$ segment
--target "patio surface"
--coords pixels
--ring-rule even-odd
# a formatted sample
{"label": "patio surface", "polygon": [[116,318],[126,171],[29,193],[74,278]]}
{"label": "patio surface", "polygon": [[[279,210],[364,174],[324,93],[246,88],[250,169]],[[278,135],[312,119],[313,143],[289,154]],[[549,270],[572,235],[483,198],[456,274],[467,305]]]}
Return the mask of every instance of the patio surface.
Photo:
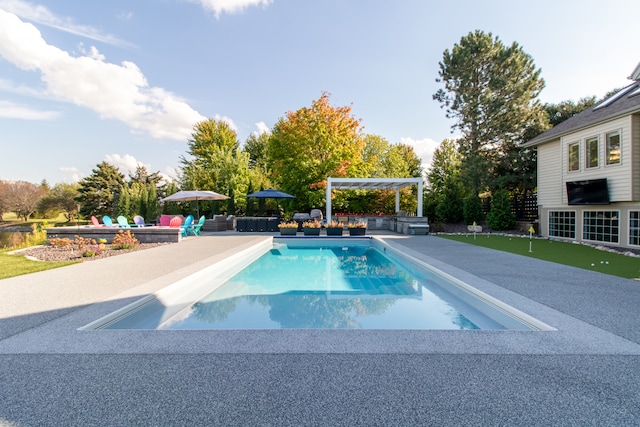
{"label": "patio surface", "polygon": [[44,425],[298,425],[512,425],[640,425],[640,282],[468,245],[432,236],[376,235],[414,255],[558,329],[550,332],[478,331],[397,331],[325,330],[228,331],[77,331],[82,326],[264,238],[269,235],[227,232],[189,238],[174,244],[0,281],[0,425],[21,426]]}

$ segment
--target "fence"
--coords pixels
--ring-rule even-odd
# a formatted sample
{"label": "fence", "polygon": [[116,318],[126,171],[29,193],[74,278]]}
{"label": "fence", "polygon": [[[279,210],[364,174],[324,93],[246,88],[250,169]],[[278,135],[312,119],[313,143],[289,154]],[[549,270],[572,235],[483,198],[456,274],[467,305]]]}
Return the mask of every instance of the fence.
{"label": "fence", "polygon": [[[512,207],[512,211],[515,215],[517,221],[527,221],[531,222],[538,219],[537,194],[520,194],[518,195],[512,196],[511,201]],[[482,199],[483,214],[486,216],[490,209],[491,197],[487,197]]]}

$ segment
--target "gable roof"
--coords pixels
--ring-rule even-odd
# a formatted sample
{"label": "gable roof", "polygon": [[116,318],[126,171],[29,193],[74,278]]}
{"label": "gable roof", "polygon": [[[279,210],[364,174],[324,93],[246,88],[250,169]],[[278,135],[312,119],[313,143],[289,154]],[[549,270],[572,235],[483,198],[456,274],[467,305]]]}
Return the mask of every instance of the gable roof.
{"label": "gable roof", "polygon": [[[530,147],[543,144],[559,138],[565,134],[622,116],[631,114],[635,112],[640,112],[640,79],[634,79],[635,81],[615,94],[599,102],[570,118],[560,123],[549,130],[543,133],[523,144],[523,147]],[[640,63],[630,78],[640,77]]]}

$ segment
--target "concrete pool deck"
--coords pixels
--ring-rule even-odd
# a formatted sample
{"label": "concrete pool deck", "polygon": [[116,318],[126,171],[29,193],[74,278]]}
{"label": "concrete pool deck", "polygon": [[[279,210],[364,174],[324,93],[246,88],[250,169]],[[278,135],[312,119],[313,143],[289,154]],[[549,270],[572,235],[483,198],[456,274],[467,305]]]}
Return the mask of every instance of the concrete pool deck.
{"label": "concrete pool deck", "polygon": [[550,332],[476,331],[324,331],[320,330],[236,331],[78,331],[79,327],[260,240],[266,235],[227,232],[211,234],[156,248],[0,281],[0,425],[487,425],[640,425],[640,282],[480,248],[431,236],[379,235],[416,256],[558,329]]}

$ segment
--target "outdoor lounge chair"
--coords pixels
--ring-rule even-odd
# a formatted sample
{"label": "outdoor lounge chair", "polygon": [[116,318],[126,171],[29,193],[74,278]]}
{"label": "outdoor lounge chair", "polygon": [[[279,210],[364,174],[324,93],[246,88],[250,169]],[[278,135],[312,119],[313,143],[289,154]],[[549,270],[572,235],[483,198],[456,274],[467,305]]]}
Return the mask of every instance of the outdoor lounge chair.
{"label": "outdoor lounge chair", "polygon": [[160,226],[170,226],[170,224],[172,217],[168,215],[161,215],[159,219],[159,222]]}
{"label": "outdoor lounge chair", "polygon": [[135,215],[133,219],[135,225],[140,228],[143,227],[145,227],[145,221],[143,217],[138,215]]}
{"label": "outdoor lounge chair", "polygon": [[104,225],[99,223],[98,219],[94,216],[91,216],[91,221],[93,226],[98,227],[103,227]]}
{"label": "outdoor lounge chair", "polygon": [[195,236],[197,236],[201,234],[201,229],[204,224],[206,219],[204,215],[202,216],[201,216],[197,224],[193,225],[189,228],[186,230],[188,235],[189,234],[193,234]]}
{"label": "outdoor lounge chair", "polygon": [[192,215],[188,215],[186,218],[184,223],[180,226],[182,235],[182,237],[187,237],[187,230],[192,227],[193,219],[194,219]]}
{"label": "outdoor lounge chair", "polygon": [[105,215],[102,217],[102,221],[104,225],[104,226],[109,227],[115,227],[115,226],[110,216]]}
{"label": "outdoor lounge chair", "polygon": [[182,223],[182,218],[178,216],[175,216],[170,219],[169,226],[171,228],[180,228]]}
{"label": "outdoor lounge chair", "polygon": [[117,217],[118,227],[119,228],[130,228],[127,218],[121,215]]}

